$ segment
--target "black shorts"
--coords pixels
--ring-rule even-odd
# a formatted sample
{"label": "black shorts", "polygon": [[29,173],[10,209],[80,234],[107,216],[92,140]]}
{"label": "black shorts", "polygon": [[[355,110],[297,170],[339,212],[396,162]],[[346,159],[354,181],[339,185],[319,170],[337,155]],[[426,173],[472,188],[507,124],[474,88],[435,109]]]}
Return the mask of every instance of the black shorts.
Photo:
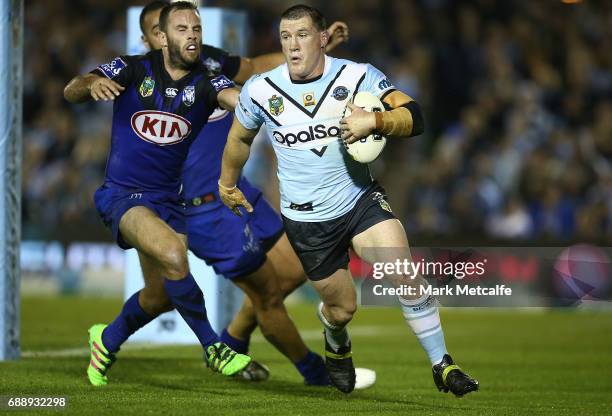
{"label": "black shorts", "polygon": [[292,246],[299,258],[309,279],[314,281],[321,280],[330,276],[339,269],[347,269],[349,262],[349,256],[348,252],[352,238],[376,224],[386,220],[396,218],[390,209],[385,190],[375,181],[362,195],[352,210],[340,217],[331,220],[319,222],[306,222],[294,221],[283,216],[285,230]]}

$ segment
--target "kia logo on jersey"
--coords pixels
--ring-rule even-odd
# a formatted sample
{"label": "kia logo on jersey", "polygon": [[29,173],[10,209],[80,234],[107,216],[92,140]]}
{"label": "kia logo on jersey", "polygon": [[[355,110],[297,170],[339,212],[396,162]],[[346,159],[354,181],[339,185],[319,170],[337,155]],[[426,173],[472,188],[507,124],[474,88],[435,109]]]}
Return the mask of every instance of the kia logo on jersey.
{"label": "kia logo on jersey", "polygon": [[133,114],[131,121],[132,130],[142,139],[146,141],[160,146],[171,145],[179,143],[189,136],[191,129],[191,123],[186,119],[175,114],[159,111],[140,111]]}

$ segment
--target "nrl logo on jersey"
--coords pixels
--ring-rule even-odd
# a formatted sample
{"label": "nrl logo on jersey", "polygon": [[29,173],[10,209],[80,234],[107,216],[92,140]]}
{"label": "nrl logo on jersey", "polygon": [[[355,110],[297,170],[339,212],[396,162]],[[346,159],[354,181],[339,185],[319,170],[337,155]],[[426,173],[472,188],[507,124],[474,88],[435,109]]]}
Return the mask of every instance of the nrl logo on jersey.
{"label": "nrl logo on jersey", "polygon": [[195,100],[195,86],[189,86],[185,87],[182,94],[182,100],[185,105],[189,107],[194,104]]}
{"label": "nrl logo on jersey", "polygon": [[217,74],[221,72],[221,63],[218,61],[211,58],[207,58],[207,59],[203,61],[203,65],[207,68],[208,72],[208,75],[213,75]]}
{"label": "nrl logo on jersey", "polygon": [[155,82],[152,78],[147,76],[144,79],[140,85],[139,90],[140,95],[144,98],[151,96],[153,92],[155,86]]}
{"label": "nrl logo on jersey", "polygon": [[283,98],[275,95],[272,96],[272,97],[268,99],[269,105],[269,109],[271,114],[277,116],[281,114],[284,110]]}

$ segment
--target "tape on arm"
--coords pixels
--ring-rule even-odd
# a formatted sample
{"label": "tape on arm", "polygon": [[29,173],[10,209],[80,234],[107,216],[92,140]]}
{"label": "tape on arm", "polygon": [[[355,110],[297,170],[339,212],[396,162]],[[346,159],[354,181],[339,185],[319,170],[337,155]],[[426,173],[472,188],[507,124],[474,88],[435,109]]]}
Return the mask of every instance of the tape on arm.
{"label": "tape on arm", "polygon": [[422,114],[419,106],[414,100],[388,111],[375,113],[376,125],[376,131],[381,134],[386,135],[404,137],[411,137],[421,134],[424,130],[424,126]]}

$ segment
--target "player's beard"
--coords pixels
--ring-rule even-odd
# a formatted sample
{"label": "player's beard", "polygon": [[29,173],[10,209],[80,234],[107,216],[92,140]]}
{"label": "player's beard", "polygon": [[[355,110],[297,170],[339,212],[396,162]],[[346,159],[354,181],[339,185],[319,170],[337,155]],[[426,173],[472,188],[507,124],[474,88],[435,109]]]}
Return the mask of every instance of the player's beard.
{"label": "player's beard", "polygon": [[168,38],[168,52],[170,63],[172,66],[179,69],[188,70],[194,67],[197,62],[199,58],[199,52],[193,60],[186,59],[181,53],[181,48],[179,44],[175,42]]}

